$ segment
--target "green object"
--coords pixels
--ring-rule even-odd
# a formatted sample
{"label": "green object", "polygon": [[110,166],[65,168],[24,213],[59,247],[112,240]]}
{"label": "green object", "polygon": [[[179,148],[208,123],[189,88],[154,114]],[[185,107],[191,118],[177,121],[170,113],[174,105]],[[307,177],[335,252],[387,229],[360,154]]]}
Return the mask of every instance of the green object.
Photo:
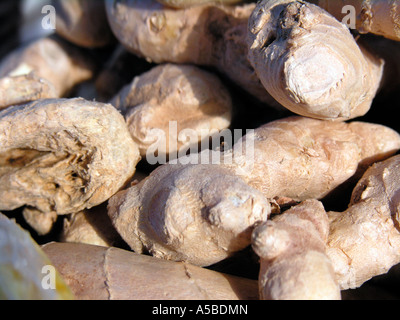
{"label": "green object", "polygon": [[69,300],[73,299],[73,295],[60,275],[52,265],[52,263],[39,246],[31,237],[29,233],[14,222],[0,213],[0,300]]}

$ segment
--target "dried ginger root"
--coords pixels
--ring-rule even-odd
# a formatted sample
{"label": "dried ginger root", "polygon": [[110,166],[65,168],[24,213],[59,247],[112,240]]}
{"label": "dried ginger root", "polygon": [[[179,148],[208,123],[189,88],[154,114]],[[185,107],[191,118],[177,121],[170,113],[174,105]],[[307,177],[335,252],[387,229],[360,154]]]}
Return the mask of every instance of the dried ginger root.
{"label": "dried ginger root", "polygon": [[393,0],[389,1],[385,0],[338,0],[334,1],[326,0],[311,0],[311,1],[327,11],[341,21],[348,15],[350,11],[346,10],[345,6],[352,6],[355,10],[356,15],[355,28],[361,33],[371,33],[383,36],[391,40],[400,41],[400,6],[398,0]]}
{"label": "dried ginger root", "polygon": [[[254,133],[249,133],[233,146],[234,161],[233,170],[251,186],[260,191],[269,199],[277,197],[285,197],[299,201],[310,199],[322,199],[351,178],[360,177],[365,170],[374,162],[383,160],[395,154],[400,148],[400,135],[395,131],[382,125],[354,121],[349,123],[325,121],[297,116],[293,116],[271,122],[254,130]],[[245,149],[254,145],[254,151],[250,153]]]}
{"label": "dried ginger root", "polygon": [[[285,197],[299,201],[315,198],[321,199],[352,177],[360,170],[372,163],[393,155],[400,147],[400,136],[392,130],[383,126],[358,122],[351,123],[329,122],[301,117],[293,117],[269,123],[247,135],[234,146],[233,150],[224,153],[205,151],[200,154],[178,159],[177,164],[169,163],[158,168],[145,180],[129,189],[122,191],[109,200],[109,214],[117,230],[134,251],[139,252],[148,251],[155,256],[175,260],[184,260],[197,265],[209,265],[225,258],[250,244],[248,233],[258,223],[266,220],[277,197]],[[249,154],[245,148],[254,145],[253,153]],[[201,162],[208,157],[208,164]],[[192,163],[197,156],[197,164]]]}
{"label": "dried ginger root", "polygon": [[250,4],[238,6],[224,6],[214,4],[178,9],[163,6],[155,0],[134,0],[120,1],[106,0],[106,7],[110,25],[119,42],[131,52],[152,62],[159,63],[195,64],[215,67],[230,78],[246,91],[271,106],[279,107],[275,100],[265,90],[250,64],[247,58],[247,44],[246,40],[248,20],[254,8],[254,4]]}
{"label": "dried ginger root", "polygon": [[135,172],[135,167],[140,159],[138,148],[131,138],[124,119],[113,106],[79,99],[66,99],[54,100],[41,100],[25,105],[10,107],[0,112],[0,210],[13,210],[26,205],[24,216],[41,235],[49,232],[56,216],[76,212],[93,207],[105,201],[122,188]]}
{"label": "dried ginger root", "polygon": [[185,261],[198,266],[207,266],[218,262],[247,247],[250,243],[252,228],[258,223],[266,220],[271,210],[269,202],[265,199],[261,193],[245,184],[240,178],[218,165],[210,165],[194,164],[190,165],[166,164],[153,171],[148,178],[128,189],[118,193],[109,200],[108,212],[116,229],[128,245],[137,253],[149,252],[155,257],[178,261]]}
{"label": "dried ginger root", "polygon": [[97,206],[91,209],[87,209],[64,217],[63,228],[58,240],[61,242],[78,243],[94,245],[106,247],[118,247],[123,245],[123,241],[113,226],[107,212],[107,203]]}
{"label": "dried ginger root", "polygon": [[300,115],[314,118],[330,120],[347,120],[366,114],[370,107],[379,87],[383,71],[383,60],[377,58],[359,47],[347,27],[319,7],[303,1],[279,0],[265,0],[259,2],[249,21],[249,33],[248,37],[249,53],[249,59],[264,86],[271,95],[286,108]]}
{"label": "dried ginger root", "polygon": [[60,0],[52,0],[51,2],[55,9],[56,13],[56,33],[65,39],[81,47],[92,48],[103,47],[112,43],[114,39],[113,34],[108,23],[103,1],[93,0],[70,0],[66,1]]}
{"label": "dried ginger root", "polygon": [[116,248],[106,248],[97,246],[78,244],[50,243],[43,246],[43,251],[48,255],[67,283],[78,300],[240,300],[258,300],[257,281],[233,276],[201,268],[185,263],[172,262],[130,252]]}
{"label": "dried ginger root", "polygon": [[[386,170],[375,164],[368,172],[380,173],[373,177],[365,176],[354,192],[350,208],[344,213],[328,212],[332,224],[327,242],[328,228],[327,215],[318,201],[339,187],[362,174],[369,165],[391,156],[400,149],[400,137],[396,132],[383,126],[357,122],[342,123],[295,117],[272,122],[247,135],[229,151],[223,153],[207,151],[198,156],[218,154],[219,164],[169,164],[159,167],[146,179],[118,192],[129,183],[140,156],[124,120],[112,106],[81,100],[40,100],[28,105],[12,106],[44,98],[66,96],[77,83],[93,78],[94,66],[84,53],[55,37],[49,37],[19,50],[0,65],[0,108],[8,108],[0,113],[0,210],[12,210],[26,205],[23,212],[26,221],[40,234],[48,233],[58,215],[70,214],[66,223],[62,240],[108,246],[116,244],[97,229],[90,215],[109,199],[108,214],[126,242],[136,251],[167,259],[188,261],[200,265],[211,265],[250,245],[253,233],[253,246],[262,259],[260,278],[261,297],[265,299],[340,298],[339,289],[358,286],[369,278],[386,271],[400,260],[392,246],[397,246],[396,171],[395,162]],[[380,83],[384,62],[356,43],[346,28],[319,8],[302,1],[283,0],[260,1],[264,16],[256,9],[252,17],[267,25],[268,29],[256,28],[250,20],[250,31],[257,33],[257,42],[250,38],[250,56],[246,38],[249,17],[256,5],[226,6],[220,4],[196,5],[209,0],[131,0],[121,1],[107,0],[108,19],[119,41],[133,53],[156,63],[186,63],[215,67],[262,101],[275,105],[274,97],[294,112],[315,118],[345,120],[366,114]],[[233,292],[237,281],[215,273],[199,275],[204,271],[189,264],[163,261],[114,249],[72,244],[48,244],[45,248],[54,257],[79,299],[180,298],[220,299],[253,298],[256,282],[239,279],[239,287],[250,286],[252,291]],[[57,29],[71,41],[87,47],[104,45],[91,38],[99,29],[99,24],[92,29],[73,28],[88,22],[84,19]],[[126,98],[142,105],[149,98],[127,92],[142,80],[147,93],[166,90],[166,85],[151,86],[145,74],[121,91],[120,104]],[[266,222],[277,203],[304,200],[301,204]],[[90,19],[94,13],[77,0],[69,4]],[[285,67],[293,77],[284,88],[276,84]],[[175,106],[160,117],[159,108],[156,115],[160,121],[175,113],[186,115],[174,101]],[[266,72],[265,53],[275,54],[273,62],[276,73]],[[294,52],[289,62],[283,60],[286,46]],[[133,114],[128,105],[119,104],[126,117]],[[315,97],[317,110],[311,110],[307,103]],[[245,154],[249,142],[255,147],[252,154]],[[286,94],[293,83],[295,87],[290,94],[279,96],[281,88]],[[316,80],[322,73],[325,79],[320,88]],[[316,42],[323,43],[321,53],[314,47]],[[315,56],[308,61],[303,55],[310,52]],[[99,15],[100,27],[109,28]],[[266,82],[273,87],[267,91],[261,83]],[[341,78],[344,69],[352,77]],[[163,6],[167,1],[180,8]],[[376,9],[382,2],[370,1]],[[235,162],[231,164],[224,161],[232,156]],[[276,5],[269,16],[268,5]],[[331,55],[323,62],[324,52]],[[195,159],[197,154],[180,160]],[[377,22],[381,11],[374,13]],[[57,22],[65,23],[60,15]],[[27,84],[11,88],[18,83]]]}
{"label": "dried ginger root", "polygon": [[[157,66],[148,72],[135,78],[131,84],[124,87],[110,103],[123,113],[134,141],[138,144],[142,157],[145,157],[150,148],[157,147],[158,157],[171,158],[166,156],[172,155],[176,156],[179,150],[188,150],[192,144],[198,145],[205,136],[204,131],[208,133],[221,131],[228,128],[231,122],[232,102],[228,91],[217,77],[194,66],[165,64]],[[196,134],[195,138],[180,137],[178,134],[189,128]],[[172,127],[171,122],[176,122]]]}
{"label": "dried ginger root", "polygon": [[[63,227],[56,241],[72,243],[78,243],[102,246],[105,247],[126,247],[126,245],[112,224],[107,211],[107,202],[95,207],[64,216]],[[133,186],[145,179],[148,175],[136,170],[135,174],[127,185]]]}
{"label": "dried ginger root", "polygon": [[400,176],[400,156],[395,156],[387,160],[375,164],[368,169],[358,183],[353,192],[349,207],[345,212],[328,212],[330,223],[330,230],[327,253],[333,263],[336,275],[342,289],[358,287],[372,277],[389,272],[390,268],[400,262],[399,200]]}
{"label": "dried ginger root", "polygon": [[22,104],[41,99],[53,98],[57,98],[54,86],[50,83],[44,79],[38,77],[31,73],[32,74],[10,77],[6,77],[0,78],[0,110],[8,107],[14,105]]}
{"label": "dried ginger root", "polygon": [[[95,64],[82,51],[68,43],[56,37],[42,38],[31,43],[12,52],[1,61],[0,68],[0,78],[7,77],[13,77],[33,74],[33,76],[40,78],[53,86],[56,96],[51,98],[58,98],[63,97],[69,93],[76,85],[92,78],[96,68]],[[38,84],[33,84],[34,89]],[[29,90],[36,90],[31,88]]]}
{"label": "dried ginger root", "polygon": [[252,246],[261,259],[261,266],[259,280],[260,298],[268,300],[339,300],[341,297],[332,264],[326,253],[326,244],[329,232],[329,221],[323,206],[318,200],[307,200],[277,216],[273,219],[257,227],[254,231],[252,237]]}

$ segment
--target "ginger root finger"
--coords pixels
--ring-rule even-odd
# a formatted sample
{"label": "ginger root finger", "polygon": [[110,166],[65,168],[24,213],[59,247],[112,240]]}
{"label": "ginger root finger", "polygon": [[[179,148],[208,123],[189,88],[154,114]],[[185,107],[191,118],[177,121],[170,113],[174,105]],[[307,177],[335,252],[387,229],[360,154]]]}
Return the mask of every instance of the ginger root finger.
{"label": "ginger root finger", "polygon": [[335,1],[325,0],[312,0],[311,2],[316,4],[330,13],[335,16],[338,20],[342,21],[347,16],[353,12],[348,10],[343,10],[345,6],[352,6],[355,10],[355,17],[348,17],[355,20],[355,28],[361,33],[371,33],[383,36],[391,40],[400,41],[400,6],[397,0],[392,1],[382,0],[339,0]]}
{"label": "ginger root finger", "polygon": [[258,300],[257,281],[224,274],[201,268],[182,262],[172,262],[130,252],[116,248],[107,248],[96,246],[80,244],[71,244],[52,243],[44,245],[43,250],[49,257],[56,268],[60,272],[78,300],[240,300]]}
{"label": "ginger root finger", "polygon": [[40,100],[26,105],[10,107],[0,112],[0,210],[13,210],[24,205],[30,214],[48,214],[53,212],[60,215],[72,213],[93,207],[105,201],[123,187],[134,174],[136,165],[140,159],[138,148],[131,138],[124,119],[113,106],[79,99]]}
{"label": "ginger root finger", "polygon": [[[236,143],[233,148],[233,156],[234,162],[232,169],[251,186],[260,191],[269,199],[277,197],[285,197],[300,201],[311,199],[322,199],[349,179],[358,179],[362,174],[372,163],[386,159],[396,153],[400,148],[400,135],[392,129],[381,125],[354,121],[349,123],[325,121],[295,116],[274,121],[255,129],[253,133],[249,133]],[[250,152],[245,148],[253,148]]]}
{"label": "ginger root finger", "polygon": [[[202,70],[194,66],[183,65],[164,64],[155,67],[149,71],[137,77],[128,85],[123,88],[110,102],[124,115],[134,141],[138,144],[142,157],[146,157],[147,152],[151,153],[150,148],[157,148],[157,158],[171,159],[170,154],[174,159],[180,150],[186,151],[189,147],[198,145],[207,136],[228,128],[231,124],[232,112],[232,101],[229,92],[219,79],[211,73]],[[187,129],[191,130],[190,139],[181,136]]]}
{"label": "ginger root finger", "polygon": [[125,241],[136,253],[149,252],[155,257],[178,261],[184,261],[201,266],[207,266],[218,262],[247,247],[250,243],[251,232],[253,227],[258,223],[266,220],[271,210],[269,202],[265,199],[261,193],[245,184],[240,178],[218,165],[206,165],[198,164],[194,165],[166,164],[153,171],[147,179],[128,189],[118,193],[109,200],[108,212],[117,230]]}
{"label": "ginger root finger", "polygon": [[399,202],[400,186],[399,182],[400,176],[400,156],[396,156],[375,164],[367,170],[354,189],[349,207],[345,212],[328,212],[330,223],[330,230],[327,253],[333,263],[337,277],[342,289],[355,288],[371,278],[388,272],[390,268],[400,262]]}
{"label": "ginger root finger", "polygon": [[37,77],[45,80],[53,85],[57,99],[66,96],[78,84],[91,79],[94,75],[96,68],[95,64],[86,53],[69,43],[61,39],[54,36],[50,36],[35,41],[17,49],[11,52],[1,61],[0,68],[0,77],[9,77],[27,75],[32,73]]}
{"label": "ginger root finger", "polygon": [[13,105],[22,104],[41,99],[57,98],[58,96],[53,85],[44,79],[38,77],[32,74],[0,78],[0,109],[3,109]]}
{"label": "ginger root finger", "polygon": [[113,226],[111,221],[107,213],[107,204],[105,203],[91,209],[87,209],[64,217],[63,228],[59,237],[59,242],[79,243],[102,246],[105,247],[119,247],[123,245],[123,241]]}
{"label": "ginger root finger", "polygon": [[340,300],[340,290],[338,286],[332,264],[325,252],[329,229],[329,220],[322,204],[315,200],[307,200],[269,221],[257,227],[254,231],[252,237],[253,248],[261,259],[261,266],[259,280],[260,299],[275,300],[319,300],[323,299],[334,300]]}
{"label": "ginger root finger", "polygon": [[[155,256],[176,260],[185,260],[198,265],[210,265],[249,245],[248,233],[256,223],[266,220],[271,210],[270,205],[275,197],[285,197],[298,201],[314,198],[322,199],[336,188],[364,170],[371,163],[387,158],[400,149],[400,135],[391,129],[380,125],[357,122],[351,123],[331,122],[301,117],[292,117],[272,122],[246,135],[229,151],[222,153],[205,151],[200,154],[179,158],[176,164],[169,163],[158,168],[145,180],[129,189],[122,191],[109,200],[109,214],[117,230],[134,251],[139,252],[148,251]],[[247,147],[254,149],[249,153]],[[231,218],[227,218],[232,210]]]}
{"label": "ginger root finger", "polygon": [[114,39],[114,37],[108,22],[103,1],[93,0],[70,0],[66,1],[60,0],[53,0],[51,2],[55,9],[56,13],[56,33],[65,39],[81,47],[90,48],[94,48],[103,47],[112,43]]}
{"label": "ginger root finger", "polygon": [[249,20],[248,44],[249,48],[249,59],[257,74],[266,89],[275,99],[292,112],[309,117],[327,120],[348,120],[365,114],[369,109],[379,87],[383,71],[383,60],[376,58],[372,55],[363,53],[346,26],[342,24],[321,8],[303,1],[277,0],[265,0],[259,2]]}
{"label": "ginger root finger", "polygon": [[164,6],[155,0],[134,0],[120,1],[106,0],[106,6],[109,22],[114,33],[122,45],[134,54],[156,63],[164,63],[193,64],[205,66],[213,66],[259,100],[271,106],[282,108],[266,91],[255,73],[247,58],[248,49],[246,41],[248,20],[254,8],[254,4],[249,4],[233,6],[225,6],[214,4],[177,9]]}

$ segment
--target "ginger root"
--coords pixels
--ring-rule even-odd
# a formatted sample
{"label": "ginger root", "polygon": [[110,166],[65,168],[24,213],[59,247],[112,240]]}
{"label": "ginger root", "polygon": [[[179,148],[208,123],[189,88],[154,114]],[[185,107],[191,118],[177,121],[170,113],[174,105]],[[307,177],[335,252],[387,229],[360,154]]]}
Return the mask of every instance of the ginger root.
{"label": "ginger root", "polygon": [[63,228],[59,238],[59,242],[78,243],[96,245],[106,247],[118,247],[123,245],[123,241],[113,226],[111,221],[107,213],[107,205],[105,203],[91,209],[87,209],[64,217]]}
{"label": "ginger root", "polygon": [[[249,233],[256,224],[266,220],[277,197],[284,197],[299,201],[312,198],[321,199],[373,162],[387,158],[400,149],[400,137],[395,131],[383,126],[358,122],[351,123],[329,122],[301,117],[292,117],[270,123],[245,136],[230,150],[224,153],[205,151],[200,154],[180,158],[174,163],[163,165],[151,173],[149,177],[138,184],[113,196],[109,202],[109,214],[117,230],[135,252],[148,251],[155,256],[175,260],[184,260],[197,265],[206,266],[217,262],[250,245]],[[246,150],[253,145],[253,154]]]}
{"label": "ginger root", "polygon": [[247,55],[248,50],[246,41],[248,20],[254,8],[254,4],[231,6],[223,6],[214,4],[178,9],[163,6],[155,0],[134,0],[120,1],[106,0],[106,7],[110,25],[119,42],[136,55],[156,63],[163,63],[192,64],[215,67],[220,71],[262,102],[275,107],[279,106],[263,87],[248,60]]}
{"label": "ginger root", "polygon": [[0,78],[0,109],[3,109],[13,105],[23,104],[40,99],[57,98],[57,94],[53,85],[44,79],[38,77],[33,74],[28,74],[26,75]]}
{"label": "ginger root", "polygon": [[393,266],[400,263],[400,250],[399,211],[400,205],[399,200],[400,182],[400,156],[395,156],[382,162],[377,163],[368,169],[358,183],[353,192],[349,207],[345,212],[328,212],[330,223],[330,230],[327,253],[333,263],[336,275],[342,289],[358,287],[370,278],[387,272]]}
{"label": "ginger root", "polygon": [[0,210],[13,210],[26,205],[23,215],[32,217],[31,222],[39,224],[32,227],[40,231],[42,222],[38,217],[47,217],[54,221],[54,214],[62,215],[76,212],[93,207],[107,200],[124,186],[134,173],[136,165],[140,159],[138,148],[131,138],[124,119],[113,106],[79,99],[37,100],[25,105],[10,107],[0,112]]}
{"label": "ginger root", "polygon": [[257,281],[224,274],[201,268],[185,263],[172,262],[130,252],[116,248],[106,248],[98,246],[79,244],[49,243],[42,247],[44,252],[48,255],[67,283],[78,300],[240,300],[258,300]]}
{"label": "ginger root", "polygon": [[[251,186],[260,191],[269,199],[277,197],[285,197],[298,201],[310,199],[322,199],[350,179],[358,179],[367,168],[374,162],[383,160],[395,154],[400,148],[400,135],[390,128],[380,125],[354,121],[349,123],[325,121],[296,116],[271,122],[254,130],[246,135],[234,145],[233,151],[234,162],[231,168]],[[248,152],[247,148],[253,147],[253,152]]]}
{"label": "ginger root", "polygon": [[249,59],[257,74],[264,86],[271,95],[286,108],[300,115],[314,118],[330,120],[347,120],[366,114],[370,107],[379,87],[383,71],[383,61],[360,49],[347,27],[341,23],[321,8],[303,1],[279,0],[265,0],[259,2],[249,20],[249,32],[248,36],[249,54]]}
{"label": "ginger root", "polygon": [[343,10],[345,6],[352,6],[355,10],[355,28],[361,33],[371,33],[383,36],[392,40],[400,41],[400,6],[398,1],[376,0],[338,0],[334,1],[326,0],[311,0],[311,1],[327,11],[341,21],[349,14],[349,10]]}
{"label": "ginger root", "polygon": [[207,266],[218,262],[247,247],[250,243],[252,228],[258,223],[266,220],[271,210],[269,202],[265,199],[261,193],[245,184],[240,178],[218,165],[208,165],[196,164],[190,165],[166,164],[153,171],[148,178],[128,189],[118,193],[109,200],[108,212],[116,229],[128,245],[137,253],[149,252],[155,257],[178,261],[185,261],[198,266]]}
{"label": "ginger root", "polygon": [[334,300],[339,300],[341,296],[339,287],[336,280],[332,264],[326,253],[326,246],[329,230],[329,221],[323,206],[318,200],[307,200],[269,221],[257,227],[254,231],[252,237],[253,250],[261,257],[261,266],[259,280],[260,298],[270,300],[319,300],[323,299]]}
{"label": "ginger root", "polygon": [[81,47],[92,48],[103,47],[112,43],[114,39],[114,37],[108,22],[103,1],[93,0],[70,0],[66,1],[60,0],[53,0],[51,2],[55,9],[57,15],[56,18],[56,31],[58,35],[71,42]]}
{"label": "ginger root", "polygon": [[96,67],[92,60],[87,55],[77,48],[70,44],[56,37],[42,38],[13,51],[1,61],[0,68],[0,78],[27,75],[31,74],[46,81],[52,85],[58,98],[64,97],[78,84],[88,80],[93,77]]}
{"label": "ginger root", "polygon": [[[146,157],[147,152],[152,152],[151,148],[156,149],[158,159],[176,158],[179,150],[187,151],[193,144],[197,147],[203,138],[207,138],[209,134],[226,129],[230,126],[232,113],[232,102],[229,92],[217,77],[194,66],[166,64],[155,67],[148,72],[135,78],[131,84],[124,87],[111,102],[124,115],[133,139],[138,144],[142,157]],[[183,137],[179,135],[187,129],[191,129],[191,135],[195,134],[195,137]]]}

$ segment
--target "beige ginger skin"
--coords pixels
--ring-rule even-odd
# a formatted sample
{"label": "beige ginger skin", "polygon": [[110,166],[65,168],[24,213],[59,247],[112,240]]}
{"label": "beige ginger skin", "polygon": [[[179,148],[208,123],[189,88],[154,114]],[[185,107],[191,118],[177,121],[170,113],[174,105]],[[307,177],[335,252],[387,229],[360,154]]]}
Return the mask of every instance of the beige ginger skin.
{"label": "beige ginger skin", "polygon": [[379,87],[383,71],[383,60],[377,58],[359,47],[347,27],[321,8],[303,1],[279,0],[265,0],[259,2],[249,20],[248,44],[249,48],[249,59],[257,74],[267,91],[286,108],[300,115],[315,118],[329,120],[347,120],[364,115],[369,109]]}
{"label": "beige ginger skin", "polygon": [[[150,149],[157,148],[158,156],[171,159],[170,155],[177,155],[178,151],[185,151],[193,145],[197,146],[202,139],[206,137],[206,133],[217,132],[226,129],[230,126],[232,114],[232,103],[230,94],[217,76],[193,66],[187,65],[164,64],[155,67],[148,72],[137,77],[117,94],[110,102],[124,115],[134,141],[138,144],[142,157],[146,157],[147,152],[156,152]],[[188,129],[192,130],[190,137],[179,135]],[[175,123],[171,127],[171,122]]]}
{"label": "beige ginger skin", "polygon": [[342,13],[344,6],[352,6],[355,10],[355,28],[361,33],[371,33],[383,36],[391,40],[400,41],[400,3],[396,0],[339,0],[335,1],[327,0],[313,0],[311,1],[327,11],[341,21],[351,12],[346,10]]}
{"label": "beige ginger skin", "polygon": [[63,97],[69,93],[76,85],[93,78],[96,67],[92,60],[79,49],[64,41],[56,37],[46,37],[33,42],[12,52],[1,61],[0,68],[0,78],[27,75],[31,74],[44,80],[52,85],[57,98]]}
{"label": "beige ginger skin", "polygon": [[81,99],[50,99],[36,101],[25,105],[10,107],[0,112],[0,209],[9,211],[25,206],[24,216],[40,234],[48,232],[57,215],[69,214],[93,207],[107,200],[124,186],[133,175],[140,157],[138,148],[130,136],[127,126],[122,116],[113,106]]}
{"label": "beige ginger skin", "polygon": [[260,298],[268,300],[341,300],[340,289],[337,283],[332,263],[326,253],[326,244],[329,232],[329,222],[328,217],[321,202],[314,200],[307,200],[257,227],[254,231],[252,237],[252,247],[260,257],[261,263],[259,279]]}
{"label": "beige ginger skin", "polygon": [[72,243],[79,243],[102,246],[105,247],[120,247],[123,243],[123,241],[113,226],[107,212],[107,202],[98,206],[65,216],[63,222],[63,228],[59,236],[58,241]]}
{"label": "beige ginger skin", "polygon": [[43,250],[63,277],[77,300],[254,300],[258,299],[257,281],[220,273],[198,267],[182,262],[173,262],[142,255],[116,248],[108,248],[83,244],[50,243],[43,246]]}
{"label": "beige ginger skin", "polygon": [[[400,134],[385,125],[399,129],[389,113],[369,108],[395,108],[387,101],[399,91],[400,0],[50,0],[57,13],[55,34],[22,45],[18,50],[0,50],[9,53],[0,63],[0,212],[0,243],[0,297],[56,297],[60,292],[43,289],[41,265],[55,266],[66,281],[59,290],[70,286],[76,298],[93,300],[162,299],[234,300],[239,299],[292,300],[352,298],[352,293],[383,285],[380,275],[387,274],[395,290],[395,280],[388,272],[400,264],[400,223],[399,218]],[[41,260],[42,254],[11,220],[21,221],[35,240],[66,242],[45,244],[43,250],[53,261]],[[16,23],[4,15],[10,4],[0,3],[0,36]],[[344,6],[355,7],[355,29],[346,25]],[[231,130],[255,127],[237,141]],[[230,276],[209,269],[243,275],[251,280]],[[94,100],[70,98],[81,95]],[[135,176],[137,166],[143,174]],[[230,132],[233,143],[224,134]],[[73,298],[68,289],[66,298]]]}
{"label": "beige ginger skin", "polygon": [[[226,153],[210,152],[209,156],[217,155],[215,164],[208,158],[208,164],[195,164],[180,157],[177,164],[170,163],[159,167],[149,177],[138,184],[119,193],[110,199],[108,212],[117,230],[134,251],[141,252],[148,251],[155,256],[175,260],[184,260],[197,265],[206,266],[222,260],[250,244],[249,232],[256,224],[266,220],[271,211],[270,203],[274,204],[276,197],[283,197],[300,201],[312,198],[321,199],[345,182],[371,163],[392,156],[400,147],[400,137],[395,131],[379,125],[357,122],[351,123],[329,122],[301,117],[293,117],[269,123],[247,135]],[[245,148],[251,145],[255,146],[252,154],[247,153]],[[192,155],[192,160],[198,156]]]}
{"label": "beige ginger skin", "polygon": [[[61,242],[78,243],[108,247],[127,247],[118,233],[113,226],[107,211],[107,201],[102,204],[95,207],[64,216],[63,227],[57,240]],[[142,172],[136,171],[129,184],[132,186],[138,183],[148,176]]]}
{"label": "beige ginger skin", "polygon": [[108,23],[103,1],[93,0],[70,0],[66,1],[60,0],[52,0],[51,2],[55,9],[57,15],[56,18],[56,31],[58,35],[71,42],[81,47],[88,48],[94,48],[103,47],[112,43],[114,39],[113,34]]}
{"label": "beige ginger skin", "polygon": [[342,289],[358,287],[366,281],[375,276],[389,272],[390,268],[400,262],[399,202],[400,156],[394,156],[387,160],[375,164],[367,170],[354,189],[348,209],[344,212],[328,212],[330,223],[330,231],[327,246],[327,253],[333,263],[338,281]]}
{"label": "beige ginger skin", "polygon": [[187,165],[173,164],[166,164],[153,171],[148,178],[136,185],[115,195],[109,200],[108,213],[112,220],[115,227],[124,240],[137,253],[149,252],[155,257],[178,261],[185,261],[198,266],[207,266],[220,261],[249,245],[252,228],[258,223],[266,220],[271,210],[269,202],[260,192],[248,186],[240,178],[218,165],[191,164]]}
{"label": "beige ginger skin", "polygon": [[226,75],[244,89],[261,101],[275,107],[279,106],[264,88],[247,59],[248,50],[246,41],[248,20],[254,8],[255,4],[248,4],[232,6],[225,6],[216,4],[202,5],[179,9],[164,6],[155,0],[134,0],[120,1],[106,0],[106,7],[110,25],[119,42],[136,55],[156,63],[164,63],[191,64],[216,67],[221,73]]}
{"label": "beige ginger skin", "polygon": [[[271,122],[254,130],[254,132],[246,135],[233,146],[234,162],[232,169],[251,186],[260,191],[269,199],[277,197],[286,197],[299,201],[310,199],[322,199],[349,179],[361,174],[373,163],[387,158],[395,154],[400,148],[400,136],[396,131],[381,125],[354,121],[349,123],[325,121],[297,116],[293,116]],[[254,152],[249,154],[246,150],[246,145],[254,147]]]}
{"label": "beige ginger skin", "polygon": [[57,98],[57,94],[53,85],[47,81],[34,75],[33,73],[25,75],[13,76],[0,78],[0,110],[11,106],[26,103],[40,99]]}

